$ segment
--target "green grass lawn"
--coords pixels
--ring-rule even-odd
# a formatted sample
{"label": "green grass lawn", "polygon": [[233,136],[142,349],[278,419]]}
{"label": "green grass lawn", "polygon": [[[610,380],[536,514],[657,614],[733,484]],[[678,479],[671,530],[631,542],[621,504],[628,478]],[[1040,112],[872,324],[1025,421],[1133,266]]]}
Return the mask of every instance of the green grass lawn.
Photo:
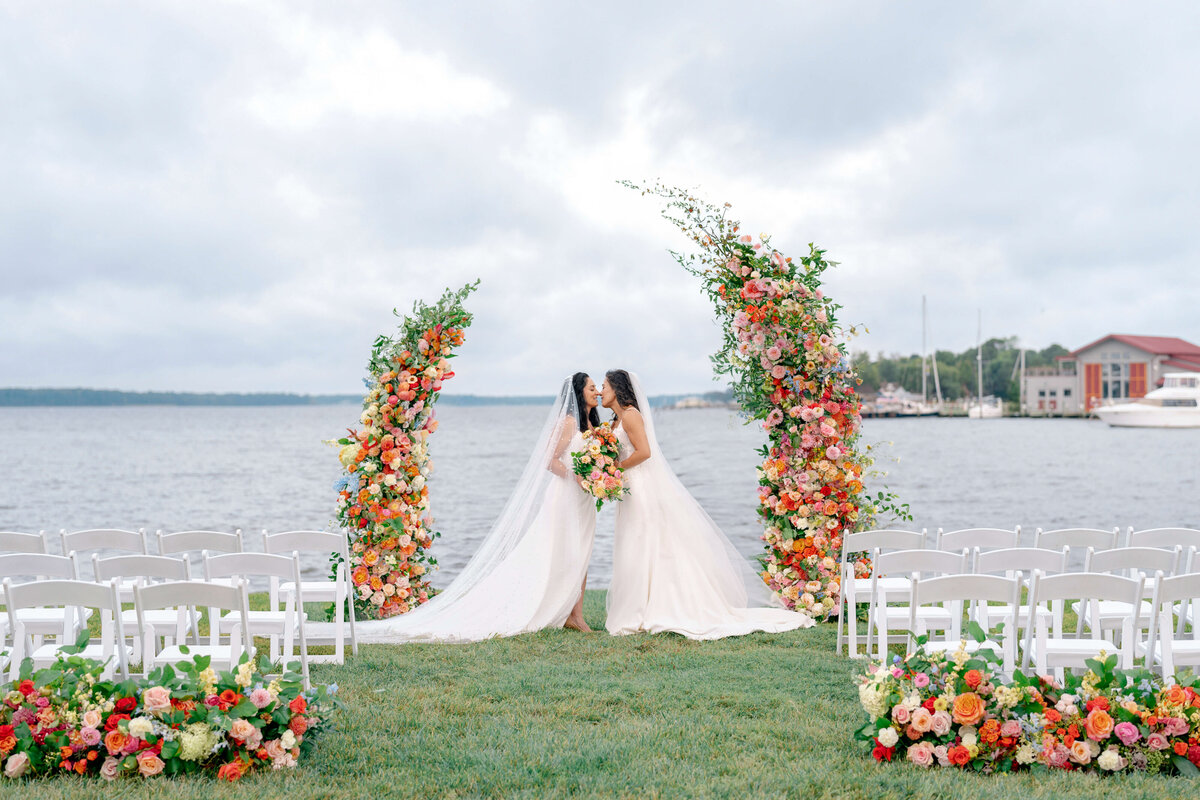
{"label": "green grass lawn", "polygon": [[[1195,790],[1191,781],[1130,775],[1106,779],[1076,775],[983,777],[948,769],[923,770],[906,764],[877,765],[851,736],[865,720],[852,678],[863,664],[834,656],[834,626],[823,624],[813,629],[700,643],[671,635],[618,637],[558,630],[468,645],[364,645],[346,666],[314,665],[313,680],[338,683],[346,707],[312,756],[291,772],[255,774],[232,786],[204,778],[106,784],[94,779],[60,778],[21,783],[0,778],[1,797],[302,798],[642,797],[936,798],[975,800],[999,798],[1158,798],[1187,796]],[[588,592],[585,614],[591,626],[602,628],[604,592]]]}

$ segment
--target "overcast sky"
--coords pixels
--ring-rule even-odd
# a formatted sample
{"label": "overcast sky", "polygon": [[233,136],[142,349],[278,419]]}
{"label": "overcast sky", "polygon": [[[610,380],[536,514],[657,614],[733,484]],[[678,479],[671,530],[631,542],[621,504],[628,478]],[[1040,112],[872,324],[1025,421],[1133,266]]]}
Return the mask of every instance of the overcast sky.
{"label": "overcast sky", "polygon": [[473,325],[449,390],[458,393],[549,393],[566,372],[636,368],[651,393],[712,389],[708,357],[719,335],[699,286],[665,252],[683,244],[653,202],[614,185],[619,178],[666,180],[730,203],[749,231],[770,231],[781,250],[799,254],[814,240],[841,264],[828,279],[845,321],[870,327],[853,349],[913,353],[921,348],[921,296],[928,296],[931,338],[939,349],[963,350],[976,342],[976,309],[982,309],[984,337],[1017,335],[1025,346],[1078,346],[1111,331],[1200,338],[1200,100],[1200,12],[1193,3],[430,3],[0,2],[0,386],[85,386],[139,390],[356,392],[373,336],[395,328],[390,311],[480,276]]}

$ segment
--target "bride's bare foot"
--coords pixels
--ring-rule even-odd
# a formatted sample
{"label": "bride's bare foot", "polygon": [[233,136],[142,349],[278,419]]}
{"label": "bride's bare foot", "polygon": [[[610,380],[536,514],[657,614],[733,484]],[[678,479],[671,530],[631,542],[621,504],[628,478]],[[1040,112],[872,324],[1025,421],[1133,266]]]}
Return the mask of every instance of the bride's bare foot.
{"label": "bride's bare foot", "polygon": [[593,630],[588,626],[586,622],[581,619],[578,620],[569,618],[564,624],[564,628],[572,629],[583,632],[593,632]]}

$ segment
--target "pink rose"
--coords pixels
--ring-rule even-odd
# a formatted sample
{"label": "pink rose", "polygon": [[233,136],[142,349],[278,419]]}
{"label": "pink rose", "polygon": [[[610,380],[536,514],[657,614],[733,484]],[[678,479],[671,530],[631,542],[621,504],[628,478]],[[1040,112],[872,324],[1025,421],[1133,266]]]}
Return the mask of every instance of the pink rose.
{"label": "pink rose", "polygon": [[938,745],[933,748],[933,754],[937,760],[939,765],[944,767],[951,766],[951,763],[948,756],[948,746],[943,744],[942,745]]}
{"label": "pink rose", "polygon": [[163,761],[154,753],[150,750],[144,750],[137,754],[138,769],[140,774],[146,777],[150,777],[161,773],[165,765]]}
{"label": "pink rose", "polygon": [[100,772],[101,777],[108,781],[114,780],[118,777],[120,768],[120,763],[117,758],[111,757],[106,758],[101,767]]}
{"label": "pink rose", "polygon": [[252,724],[245,719],[240,718],[233,721],[231,727],[230,734],[233,738],[244,741],[250,738],[258,729]]}
{"label": "pink rose", "polygon": [[249,696],[250,701],[258,708],[261,709],[269,705],[273,699],[269,691],[264,688],[260,687],[253,690]]}
{"label": "pink rose", "polygon": [[1002,737],[1015,737],[1019,735],[1021,731],[1021,727],[1019,722],[1015,720],[1008,720],[1001,725],[1000,733]]}
{"label": "pink rose", "polygon": [[1148,748],[1155,751],[1167,749],[1170,745],[1166,737],[1162,733],[1154,732],[1147,737],[1146,743]]}
{"label": "pink rose", "polygon": [[914,730],[919,733],[925,733],[931,730],[932,726],[932,715],[925,707],[918,707],[913,713],[911,719],[911,723]]}
{"label": "pink rose", "polygon": [[909,748],[906,755],[907,759],[917,765],[923,767],[931,767],[935,758],[934,747],[930,742],[919,742]]}
{"label": "pink rose", "polygon": [[782,352],[778,346],[769,347],[766,352],[766,357],[772,361],[777,361],[782,357]]}
{"label": "pink rose", "polygon": [[1070,759],[1081,765],[1087,765],[1091,760],[1092,756],[1091,749],[1087,741],[1081,740],[1076,740],[1069,749],[1069,753]]}
{"label": "pink rose", "polygon": [[80,730],[80,736],[85,745],[91,747],[100,744],[103,738],[99,730],[94,727],[85,727]]}
{"label": "pink rose", "polygon": [[902,705],[897,705],[893,707],[891,716],[892,716],[893,721],[901,725],[904,725],[908,723],[911,717],[909,709]]}
{"label": "pink rose", "polygon": [[842,451],[837,445],[831,445],[826,450],[825,455],[830,460],[836,460],[842,456]]}
{"label": "pink rose", "polygon": [[1135,743],[1142,737],[1136,725],[1130,722],[1122,722],[1115,725],[1114,732],[1117,737],[1124,745],[1129,746]]}
{"label": "pink rose", "polygon": [[102,721],[102,717],[99,711],[95,709],[90,709],[82,714],[81,721],[82,725],[85,727],[99,728]]}
{"label": "pink rose", "polygon": [[23,752],[18,752],[9,757],[4,766],[4,772],[7,777],[12,778],[18,778],[25,774],[29,766],[30,761],[28,755]]}
{"label": "pink rose", "polygon": [[781,380],[787,376],[787,368],[781,365],[777,365],[772,368],[771,373],[772,377],[777,380]]}
{"label": "pink rose", "polygon": [[169,690],[160,686],[148,688],[142,692],[142,704],[144,709],[148,712],[159,712],[171,709],[171,700]]}
{"label": "pink rose", "polygon": [[931,730],[937,736],[942,736],[948,733],[952,727],[953,721],[950,715],[944,711],[937,711],[933,713],[931,723]]}

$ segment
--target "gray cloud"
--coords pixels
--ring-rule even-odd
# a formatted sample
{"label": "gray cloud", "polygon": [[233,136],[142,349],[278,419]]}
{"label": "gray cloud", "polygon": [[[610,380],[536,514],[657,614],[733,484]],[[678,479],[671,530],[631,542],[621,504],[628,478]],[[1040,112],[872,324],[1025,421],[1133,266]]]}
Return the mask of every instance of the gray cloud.
{"label": "gray cloud", "polygon": [[793,254],[815,240],[842,264],[828,279],[846,321],[870,327],[854,348],[909,352],[919,348],[921,294],[929,295],[936,346],[959,350],[974,342],[976,308],[984,310],[985,336],[1017,334],[1026,345],[1080,344],[1114,330],[1200,338],[1195,149],[1200,110],[1190,98],[1197,13],[1186,3],[1141,10],[1121,4],[937,4],[758,4],[734,14],[727,4],[660,5],[362,4],[232,4],[0,5],[0,43],[10,69],[0,74],[0,148],[0,272],[0,385],[90,385],[133,389],[355,391],[371,339],[394,325],[389,311],[479,276],[485,281],[470,303],[477,320],[457,365],[456,392],[543,392],[566,372],[623,364],[652,377],[651,390],[688,391],[711,386],[707,355],[720,339],[700,290],[664,251],[681,243],[650,201],[614,186],[616,178],[663,178],[732,202],[748,229],[773,231],[775,243]]}

